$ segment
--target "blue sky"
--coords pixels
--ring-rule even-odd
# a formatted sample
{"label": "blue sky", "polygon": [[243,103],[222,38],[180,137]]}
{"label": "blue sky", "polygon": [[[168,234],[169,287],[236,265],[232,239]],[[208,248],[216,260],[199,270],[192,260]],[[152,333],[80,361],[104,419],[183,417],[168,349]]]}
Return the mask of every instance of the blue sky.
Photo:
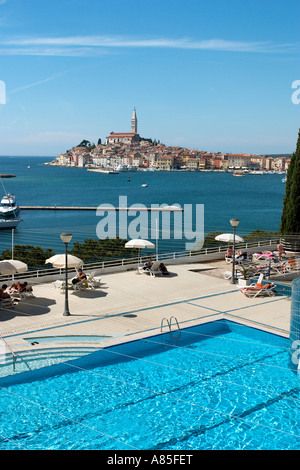
{"label": "blue sky", "polygon": [[209,0],[0,0],[0,84],[6,88],[6,104],[0,104],[0,155],[56,155],[87,139],[95,143],[99,137],[103,140],[111,132],[129,132],[133,106],[137,112],[139,133],[143,137],[155,138],[168,145],[176,145],[210,151],[254,153],[289,153],[294,151],[299,127],[300,104],[292,104],[292,83],[300,78],[299,60],[300,50],[300,2],[296,0]]}

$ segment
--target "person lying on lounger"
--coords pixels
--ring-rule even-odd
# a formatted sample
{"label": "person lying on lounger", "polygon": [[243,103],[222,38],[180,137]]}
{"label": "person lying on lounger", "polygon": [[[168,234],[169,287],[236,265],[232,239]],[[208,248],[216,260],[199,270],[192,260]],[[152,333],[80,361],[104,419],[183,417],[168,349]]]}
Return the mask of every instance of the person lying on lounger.
{"label": "person lying on lounger", "polygon": [[83,272],[81,268],[79,269],[78,270],[78,275],[73,279],[72,280],[72,284],[74,285],[81,281],[82,280],[87,278],[86,274]]}
{"label": "person lying on lounger", "polygon": [[6,291],[6,290],[8,286],[5,283],[0,290],[0,298],[3,299],[10,299],[11,297],[9,293],[7,292]]}
{"label": "person lying on lounger", "polygon": [[230,245],[230,248],[229,246],[226,252],[225,255],[226,258],[232,258],[233,254],[233,249]]}
{"label": "person lying on lounger", "polygon": [[160,263],[159,268],[162,274],[164,275],[168,275],[169,273],[166,267],[163,263]]}

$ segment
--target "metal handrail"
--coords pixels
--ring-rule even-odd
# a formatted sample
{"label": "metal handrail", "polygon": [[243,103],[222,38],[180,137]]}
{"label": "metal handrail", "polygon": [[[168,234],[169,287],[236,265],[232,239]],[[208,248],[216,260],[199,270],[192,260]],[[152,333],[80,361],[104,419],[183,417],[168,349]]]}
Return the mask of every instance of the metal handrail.
{"label": "metal handrail", "polygon": [[3,341],[10,351],[13,357],[13,370],[15,370],[15,365],[17,358],[17,356],[13,350],[7,342],[3,337],[1,333],[0,332],[0,337],[2,341]]}
{"label": "metal handrail", "polygon": [[167,318],[163,318],[161,322],[161,331],[162,333],[163,323],[165,319],[167,321],[167,325],[169,328],[170,331],[170,324],[168,319]]}
{"label": "metal handrail", "polygon": [[[220,253],[224,253],[227,249],[227,245],[221,245],[217,246],[211,246],[194,251],[190,250],[185,250],[176,252],[162,253],[154,255],[157,261],[164,261],[189,257],[190,258],[201,255],[207,255]],[[137,256],[139,257],[127,258],[117,258],[99,261],[86,261],[84,264],[84,269],[101,269],[119,267],[136,264],[147,260],[150,256]],[[26,271],[28,272],[14,274],[14,279],[35,278],[39,278],[50,275],[61,275],[65,272],[64,268],[45,268],[47,267]],[[264,246],[270,246],[274,244],[278,241],[278,238],[270,238],[266,240],[260,240],[249,242],[243,242],[239,243],[239,248],[243,249],[247,249]],[[5,275],[0,276],[0,280],[6,280],[9,276]],[[72,272],[73,268],[68,271]]]}
{"label": "metal handrail", "polygon": [[[166,320],[167,324],[168,328],[169,326],[169,330],[171,337],[172,338],[179,339],[180,335],[181,335],[181,331],[177,318],[173,316],[171,316],[169,321],[165,316],[162,320],[161,323],[161,332],[162,332],[164,320]],[[173,336],[172,325],[172,319],[174,319],[177,325],[179,335],[175,337]]]}

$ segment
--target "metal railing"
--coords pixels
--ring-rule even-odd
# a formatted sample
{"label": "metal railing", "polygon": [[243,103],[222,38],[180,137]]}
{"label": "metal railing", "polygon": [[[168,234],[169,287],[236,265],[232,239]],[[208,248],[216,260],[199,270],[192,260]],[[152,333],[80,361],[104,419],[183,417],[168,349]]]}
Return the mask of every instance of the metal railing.
{"label": "metal railing", "polygon": [[[187,250],[175,252],[154,254],[129,258],[115,258],[90,262],[86,261],[84,264],[84,270],[95,271],[102,271],[111,268],[121,268],[128,267],[128,269],[134,269],[134,266],[144,262],[148,260],[150,256],[157,261],[162,261],[182,260],[186,259],[187,262],[191,262],[192,259],[201,256],[224,254],[229,246],[227,245],[218,245],[205,247],[198,250]],[[34,279],[42,281],[47,276],[59,276],[66,272],[64,268],[45,267],[46,268],[40,267],[36,269],[31,269],[26,272],[20,273],[13,274],[13,280],[24,279]],[[242,242],[238,244],[238,248],[242,250],[250,250],[257,248],[277,245],[278,238],[270,238],[266,240],[259,240],[247,242]],[[12,275],[0,275],[0,283],[12,279]],[[74,268],[69,268],[68,272],[74,272]]]}
{"label": "metal railing", "polygon": [[[181,333],[181,331],[177,318],[173,316],[171,316],[170,320],[164,317],[161,322],[161,332],[163,331],[164,321],[166,321],[169,332],[172,339],[176,339],[177,341],[180,337]],[[177,330],[172,330],[172,319],[174,319],[176,326],[177,326]]]}

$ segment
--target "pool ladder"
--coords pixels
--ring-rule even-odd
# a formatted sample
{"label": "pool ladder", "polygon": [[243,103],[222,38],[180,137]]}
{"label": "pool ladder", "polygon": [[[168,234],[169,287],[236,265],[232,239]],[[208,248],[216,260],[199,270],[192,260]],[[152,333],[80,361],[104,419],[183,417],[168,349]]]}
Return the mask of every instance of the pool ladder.
{"label": "pool ladder", "polygon": [[[168,326],[171,337],[171,339],[179,340],[180,339],[181,331],[177,318],[173,316],[171,316],[169,321],[167,318],[163,318],[161,322],[161,332],[163,331],[163,327],[164,321],[166,321]],[[177,330],[172,330],[172,320],[173,318],[177,327]]]}

